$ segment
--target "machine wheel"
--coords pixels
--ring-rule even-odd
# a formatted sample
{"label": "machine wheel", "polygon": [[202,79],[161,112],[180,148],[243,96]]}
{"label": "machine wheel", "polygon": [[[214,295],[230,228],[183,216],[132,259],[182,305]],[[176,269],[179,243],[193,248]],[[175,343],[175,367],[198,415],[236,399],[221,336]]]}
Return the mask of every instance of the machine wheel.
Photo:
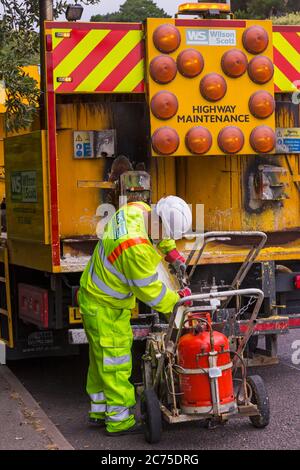
{"label": "machine wheel", "polygon": [[162,430],[162,419],[159,401],[155,392],[153,389],[145,389],[141,397],[141,412],[144,425],[144,432],[146,441],[151,444],[157,443],[161,440]]}
{"label": "machine wheel", "polygon": [[269,397],[265,387],[263,379],[259,375],[247,376],[247,382],[251,389],[252,394],[251,403],[257,405],[259,413],[259,415],[255,416],[250,416],[250,420],[253,425],[257,428],[262,428],[266,427],[269,423],[270,418]]}

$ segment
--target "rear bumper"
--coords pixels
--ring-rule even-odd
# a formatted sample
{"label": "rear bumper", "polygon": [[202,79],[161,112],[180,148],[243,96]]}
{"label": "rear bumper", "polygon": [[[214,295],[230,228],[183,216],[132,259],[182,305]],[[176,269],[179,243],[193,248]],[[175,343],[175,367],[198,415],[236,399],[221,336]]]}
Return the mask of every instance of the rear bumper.
{"label": "rear bumper", "polygon": [[[294,314],[287,316],[278,316],[274,317],[262,318],[257,319],[254,330],[253,335],[278,334],[283,334],[288,333],[289,329],[300,328],[300,314]],[[242,336],[246,332],[248,321],[241,321],[237,322],[238,328]]]}
{"label": "rear bumper", "polygon": [[[288,333],[290,329],[300,328],[300,314],[295,314],[288,316],[280,316],[257,319],[254,330],[253,335],[257,336],[260,335],[279,335]],[[68,334],[69,344],[75,345],[88,343],[86,335],[83,328],[68,329]],[[151,332],[151,325],[135,325],[132,327],[134,340],[145,340]],[[247,320],[236,321],[236,328],[237,326],[236,336],[243,336],[247,330],[248,324]]]}

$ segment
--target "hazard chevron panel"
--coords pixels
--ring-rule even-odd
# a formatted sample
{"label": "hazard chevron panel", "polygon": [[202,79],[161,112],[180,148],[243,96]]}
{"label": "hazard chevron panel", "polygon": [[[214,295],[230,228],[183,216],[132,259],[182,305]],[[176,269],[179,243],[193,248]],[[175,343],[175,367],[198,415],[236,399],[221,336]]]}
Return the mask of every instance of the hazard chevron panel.
{"label": "hazard chevron panel", "polygon": [[[121,23],[86,23],[46,22],[46,39],[51,38],[46,42],[48,51],[52,50],[51,59],[47,61],[48,67],[53,68],[53,83],[48,83],[48,88],[60,93],[67,93],[104,92],[143,93],[145,89],[144,60],[145,48],[143,38],[144,34],[142,24],[134,23],[129,24]],[[275,68],[274,79],[275,92],[291,92],[300,88],[300,26],[273,26],[274,64]]]}
{"label": "hazard chevron panel", "polygon": [[51,58],[47,62],[47,66],[53,69],[53,90],[57,93],[89,93],[93,92],[106,93],[144,93],[144,51],[143,32],[141,24],[110,23],[72,23],[70,28],[70,23],[50,23],[46,22],[46,50],[51,53]]}
{"label": "hazard chevron panel", "polygon": [[275,92],[291,92],[300,88],[300,26],[273,26],[273,43],[274,61],[275,69],[274,78]]}

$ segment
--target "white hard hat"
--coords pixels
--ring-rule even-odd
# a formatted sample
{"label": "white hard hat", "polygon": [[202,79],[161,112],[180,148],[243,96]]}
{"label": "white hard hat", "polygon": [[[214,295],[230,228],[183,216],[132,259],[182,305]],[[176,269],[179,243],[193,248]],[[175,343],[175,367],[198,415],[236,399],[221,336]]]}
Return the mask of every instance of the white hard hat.
{"label": "white hard hat", "polygon": [[156,206],[156,214],[161,218],[167,237],[171,238],[175,240],[181,239],[184,234],[188,232],[191,227],[192,223],[192,215],[191,210],[187,203],[182,199],[176,196],[168,196],[159,200]]}

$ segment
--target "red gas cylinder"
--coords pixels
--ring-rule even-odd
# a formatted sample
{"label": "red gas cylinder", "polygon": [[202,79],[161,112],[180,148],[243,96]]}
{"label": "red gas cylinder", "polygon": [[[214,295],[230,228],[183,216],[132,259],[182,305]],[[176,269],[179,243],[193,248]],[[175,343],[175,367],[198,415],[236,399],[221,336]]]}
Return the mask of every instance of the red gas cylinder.
{"label": "red gas cylinder", "polygon": [[[216,367],[209,373],[213,376],[221,374],[216,378],[219,398],[219,409],[220,413],[231,411],[236,406],[234,396],[232,374],[232,365],[229,350],[229,343],[227,337],[221,333],[216,331],[212,332],[213,342],[211,339],[211,334],[207,326],[204,331],[200,331],[192,326],[191,331],[181,337],[178,344],[178,363],[185,371],[179,375],[180,379],[180,390],[183,394],[181,397],[181,408],[184,413],[191,414],[211,413],[213,406],[211,383],[212,379],[208,372],[211,367],[209,356],[213,349],[216,353]],[[191,327],[191,320],[188,321]],[[195,373],[197,369],[200,373]]]}

